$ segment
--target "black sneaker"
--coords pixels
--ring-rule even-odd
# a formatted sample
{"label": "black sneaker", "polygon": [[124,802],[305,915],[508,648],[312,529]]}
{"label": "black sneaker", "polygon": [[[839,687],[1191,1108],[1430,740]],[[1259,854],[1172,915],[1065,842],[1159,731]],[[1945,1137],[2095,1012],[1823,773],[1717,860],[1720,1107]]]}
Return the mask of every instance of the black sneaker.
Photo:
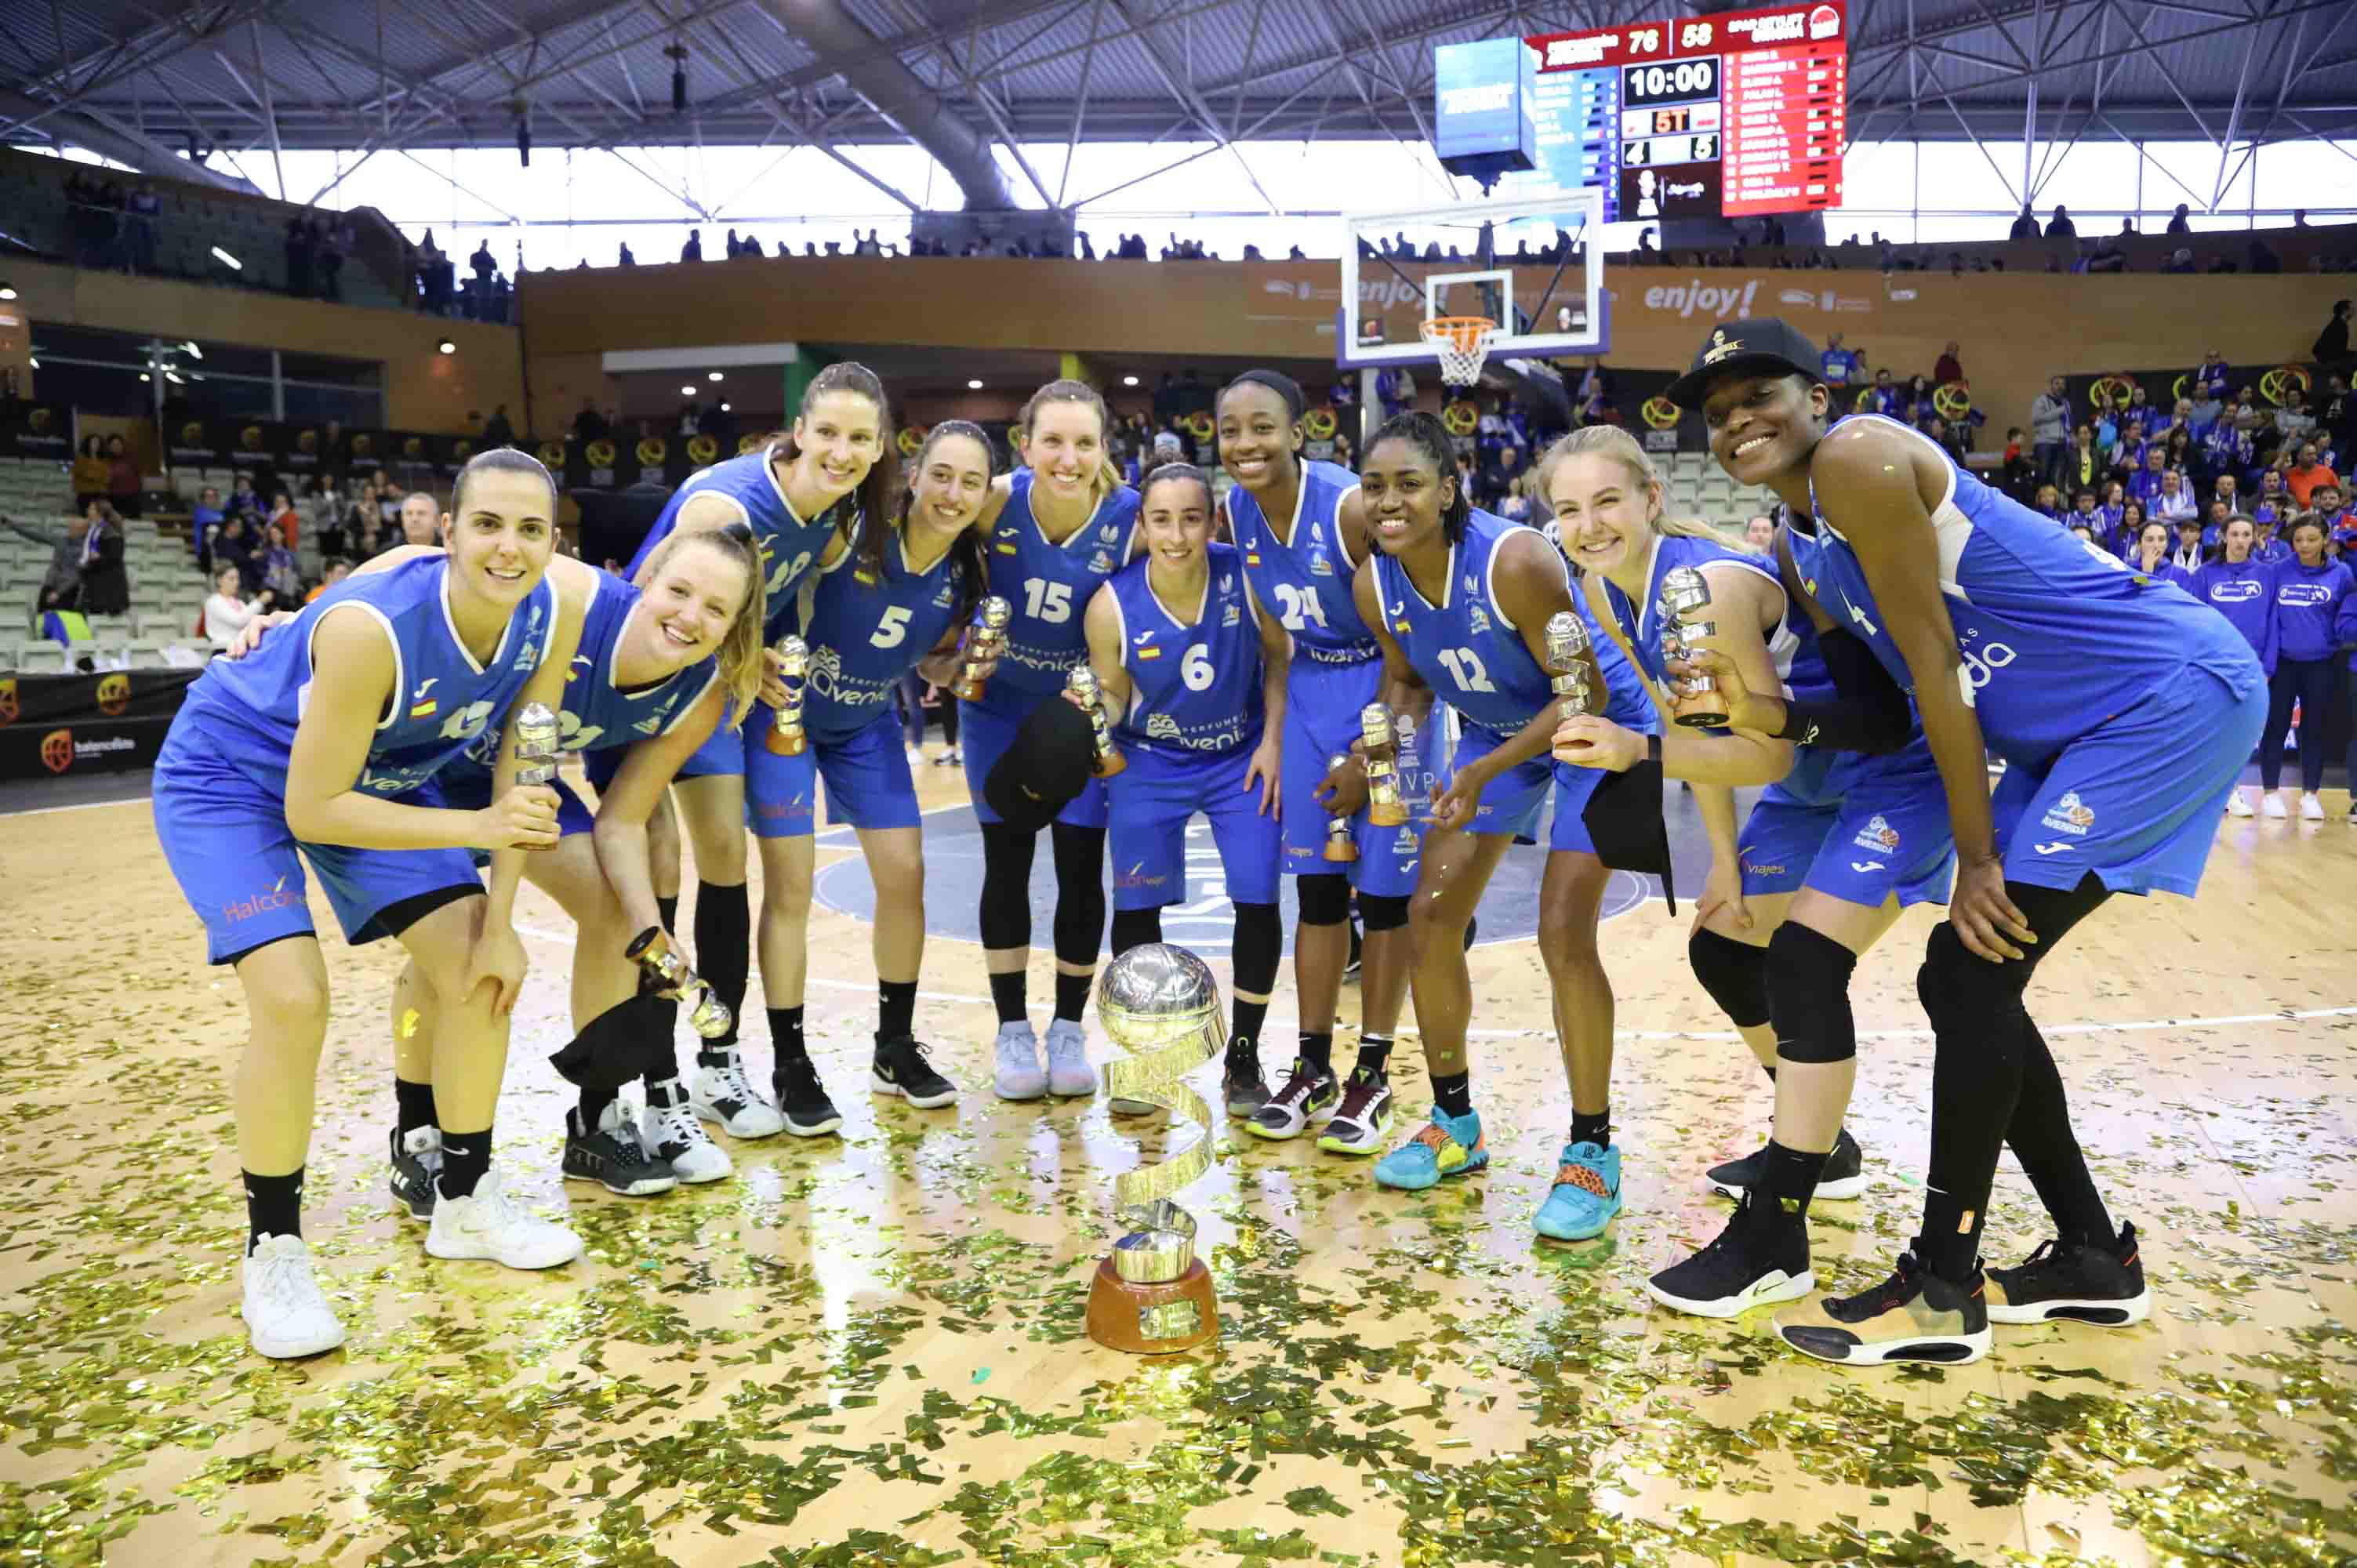
{"label": "black sneaker", "polygon": [[[888,1039],[877,1037],[871,1069],[871,1087],[875,1092],[899,1095],[916,1108],[934,1109],[953,1103],[957,1096],[956,1086],[935,1070],[926,1058],[931,1047],[907,1035]],[[792,1111],[788,1112],[791,1126]]]}
{"label": "black sneaker", "polygon": [[1244,1124],[1247,1131],[1262,1138],[1285,1141],[1300,1135],[1312,1117],[1336,1103],[1340,1087],[1333,1072],[1313,1073],[1305,1060],[1297,1058],[1286,1077],[1259,1111]]}
{"label": "black sneaker", "polygon": [[1228,1116],[1246,1120],[1257,1113],[1268,1100],[1269,1092],[1258,1061],[1256,1042],[1247,1037],[1232,1039],[1227,1051],[1222,1086]]}
{"label": "black sneaker", "polygon": [[773,1074],[772,1087],[790,1134],[806,1139],[835,1132],[841,1124],[841,1115],[826,1093],[813,1064],[806,1056],[784,1058],[779,1061]]}
{"label": "black sneaker", "polygon": [[595,1132],[587,1131],[578,1106],[567,1111],[567,1135],[562,1164],[565,1178],[595,1181],[617,1196],[641,1197],[668,1192],[677,1185],[677,1176],[668,1161],[643,1149],[619,1100],[608,1103]]}
{"label": "black sneaker", "polygon": [[1817,1359],[1863,1366],[1907,1360],[1964,1365],[1986,1355],[1993,1342],[1983,1283],[1977,1272],[1970,1284],[1949,1282],[1924,1269],[1911,1252],[1901,1255],[1890,1277],[1871,1289],[1848,1297],[1820,1296],[1777,1315],[1777,1331],[1788,1345]]}
{"label": "black sneaker", "polygon": [[2021,1266],[1986,1269],[1986,1311],[1991,1322],[2016,1325],[2069,1320],[2105,1326],[2126,1326],[2148,1317],[2149,1301],[2133,1224],[2124,1224],[2113,1246],[2063,1243],[2052,1237],[2041,1243]]}
{"label": "black sneaker", "polygon": [[396,1128],[390,1135],[391,1175],[388,1186],[392,1196],[412,1219],[430,1222],[436,1204],[436,1182],[443,1163],[439,1131],[429,1125],[412,1129],[405,1136]]}
{"label": "black sneaker", "polygon": [[1746,1197],[1717,1237],[1694,1256],[1652,1276],[1645,1288],[1656,1301],[1681,1313],[1729,1319],[1752,1307],[1804,1297],[1815,1287],[1803,1218],[1760,1194]]}
{"label": "black sneaker", "polygon": [[[1862,1150],[1846,1126],[1840,1131],[1814,1193],[1814,1197],[1838,1201],[1855,1200],[1867,1194],[1873,1183],[1862,1171]],[[1760,1180],[1766,1165],[1767,1145],[1751,1155],[1711,1168],[1706,1175],[1706,1185],[1727,1197],[1740,1201],[1745,1191]]]}

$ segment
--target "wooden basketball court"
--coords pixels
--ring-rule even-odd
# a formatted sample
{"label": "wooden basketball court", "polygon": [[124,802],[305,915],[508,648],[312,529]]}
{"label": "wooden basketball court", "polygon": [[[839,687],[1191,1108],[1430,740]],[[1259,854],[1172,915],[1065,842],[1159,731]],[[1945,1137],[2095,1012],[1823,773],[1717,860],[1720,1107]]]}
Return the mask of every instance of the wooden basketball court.
{"label": "wooden basketball court", "polygon": [[[235,1314],[242,1220],[226,1087],[245,1026],[235,981],[209,969],[139,800],[9,818],[0,843],[0,950],[10,1002],[1,1141],[13,1195],[0,1219],[0,1562],[37,1563],[865,1564],[2058,1563],[2347,1563],[2357,1552],[2356,966],[2352,964],[2357,836],[2334,822],[2227,822],[2201,901],[2121,899],[2044,965],[2031,1000],[2061,1060],[2098,1181],[2143,1234],[2156,1315],[2135,1330],[1999,1328],[1996,1354],[1975,1367],[1845,1373],[1789,1353],[1758,1323],[1705,1323],[1651,1308],[1640,1283],[1722,1222],[1701,1170],[1755,1145],[1768,1123],[1768,1087],[1686,972],[1684,921],[1648,903],[1606,929],[1622,1037],[1615,1100],[1630,1209],[1601,1240],[1556,1248],[1529,1231],[1568,1116],[1536,953],[1526,941],[1476,950],[1476,1095],[1497,1158],[1487,1173],[1417,1198],[1375,1189],[1365,1164],[1221,1132],[1215,1171],[1187,1192],[1221,1291],[1223,1337],[1211,1349],[1153,1362],[1099,1350],[1082,1331],[1089,1273],[1113,1238],[1109,1180],[1164,1137],[1092,1101],[1005,1105],[988,1093],[989,1008],[976,950],[937,939],[928,955],[918,1030],[966,1093],[955,1109],[919,1112],[866,1091],[873,995],[866,926],[822,908],[813,918],[812,1047],[846,1117],[842,1139],[731,1144],[736,1180],[635,1201],[557,1178],[565,1090],[544,1059],[563,1039],[567,926],[536,892],[520,905],[535,968],[518,1012],[498,1158],[533,1202],[570,1208],[589,1256],[544,1276],[432,1261],[384,1197],[393,947],[328,949],[336,993],[307,1225],[350,1344],[309,1363],[254,1357]],[[1853,1117],[1877,1190],[1813,1214],[1819,1275],[1852,1288],[1877,1279],[1915,1224],[1931,1054],[1911,988],[1930,915],[1918,910],[1857,972],[1863,1065]],[[1988,1233],[1995,1261],[2016,1262],[2043,1237],[2029,1189],[2008,1165]],[[1397,1064],[1405,1113],[1429,1103],[1421,1064],[1405,1039]],[[920,770],[929,806],[959,798],[953,773]],[[757,1078],[770,1060],[757,1006],[746,1036]],[[1291,1039],[1289,976],[1269,1034]]]}

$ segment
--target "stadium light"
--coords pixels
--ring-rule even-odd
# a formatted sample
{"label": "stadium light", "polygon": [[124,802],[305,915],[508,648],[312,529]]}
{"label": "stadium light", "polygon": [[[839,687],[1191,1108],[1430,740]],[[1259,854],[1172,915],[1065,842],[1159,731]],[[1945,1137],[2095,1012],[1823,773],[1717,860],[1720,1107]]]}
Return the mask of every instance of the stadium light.
{"label": "stadium light", "polygon": [[1123,386],[1134,388],[1139,384],[1139,377],[1134,374],[1123,376]]}
{"label": "stadium light", "polygon": [[452,340],[446,338],[438,340],[436,347],[438,352],[444,355],[455,354],[456,345]]}
{"label": "stadium light", "polygon": [[11,284],[0,283],[0,301],[13,301],[18,297],[17,289]]}
{"label": "stadium light", "polygon": [[694,394],[696,389],[692,385],[683,385],[681,389],[682,395],[692,398]]}
{"label": "stadium light", "polygon": [[239,259],[215,244],[210,251],[211,255],[233,270],[242,270],[242,265]]}
{"label": "stadium light", "polygon": [[719,412],[724,413],[727,413],[731,412],[731,405],[728,402],[725,401],[718,405]]}
{"label": "stadium light", "polygon": [[981,379],[970,379],[967,383],[969,390],[978,391],[983,389],[985,384]]}
{"label": "stadium light", "polygon": [[707,373],[707,380],[712,382],[720,382],[726,378],[723,371],[714,371]]}

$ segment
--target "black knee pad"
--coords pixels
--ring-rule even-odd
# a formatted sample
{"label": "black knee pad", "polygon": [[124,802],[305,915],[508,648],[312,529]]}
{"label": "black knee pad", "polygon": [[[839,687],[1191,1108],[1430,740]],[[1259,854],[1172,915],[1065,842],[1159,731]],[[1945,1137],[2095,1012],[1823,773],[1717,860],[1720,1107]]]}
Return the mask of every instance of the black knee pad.
{"label": "black knee pad", "polygon": [[1340,875],[1321,874],[1315,875],[1301,875],[1295,878],[1299,923],[1308,926],[1332,926],[1343,924],[1349,918],[1351,886],[1346,877]]}
{"label": "black knee pad", "polygon": [[1956,1038],[1989,1027],[2008,1010],[2018,1010],[2032,966],[2023,961],[1991,963],[1968,950],[1950,922],[1943,920],[1933,929],[1917,980],[1919,998],[1936,1037]]}
{"label": "black knee pad", "polygon": [[1059,892],[1053,919],[1053,942],[1056,957],[1066,963],[1092,966],[1101,955],[1106,934],[1107,899],[1103,882],[1104,831],[1055,822],[1049,830]]}
{"label": "black knee pad", "polygon": [[1361,927],[1366,933],[1372,934],[1402,929],[1408,923],[1409,905],[1406,897],[1361,894],[1358,899]]}
{"label": "black knee pad", "polygon": [[1835,1063],[1854,1058],[1857,1053],[1855,1021],[1847,993],[1857,956],[1842,944],[1805,926],[1787,921],[1775,931],[1767,949],[1764,976],[1780,1060],[1805,1063]]}
{"label": "black knee pad", "polygon": [[1030,938],[1029,879],[1036,837],[999,822],[982,826],[985,869],[978,911],[979,932],[985,950],[1003,950],[1028,947]]}
{"label": "black knee pad", "polygon": [[1136,946],[1160,942],[1162,939],[1160,907],[1139,909],[1115,909],[1113,914],[1111,949],[1116,956]]}
{"label": "black knee pad", "polygon": [[1231,949],[1235,990],[1265,996],[1273,990],[1280,962],[1283,935],[1276,904],[1239,903],[1233,906],[1235,922]]}
{"label": "black knee pad", "polygon": [[662,1026],[665,1012],[652,996],[640,995],[614,1006],[592,1020],[573,1040],[549,1058],[563,1078],[581,1088],[615,1091],[653,1069],[664,1069],[660,1076],[669,1077],[668,1061],[672,1048],[670,1035]]}
{"label": "black knee pad", "polygon": [[1689,961],[1696,979],[1726,1015],[1739,1027],[1761,1026],[1770,1022],[1768,977],[1768,949],[1740,942],[1706,929],[1695,931],[1688,943]]}

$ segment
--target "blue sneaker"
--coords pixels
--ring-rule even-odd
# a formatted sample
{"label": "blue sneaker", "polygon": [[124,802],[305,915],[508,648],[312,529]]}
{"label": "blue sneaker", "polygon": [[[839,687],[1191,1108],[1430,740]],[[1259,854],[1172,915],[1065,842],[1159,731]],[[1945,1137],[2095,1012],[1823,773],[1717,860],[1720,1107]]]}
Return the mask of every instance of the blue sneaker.
{"label": "blue sneaker", "polygon": [[1489,1156],[1478,1112],[1469,1112],[1460,1117],[1450,1117],[1435,1107],[1431,1121],[1406,1144],[1377,1162],[1373,1174],[1379,1185],[1413,1192],[1432,1187],[1443,1178],[1469,1174],[1487,1165]]}
{"label": "blue sneaker", "polygon": [[1603,1148],[1589,1141],[1564,1147],[1553,1189],[1534,1218],[1534,1228],[1540,1235],[1560,1240],[1584,1240],[1599,1235],[1621,1210],[1620,1153],[1617,1146]]}

